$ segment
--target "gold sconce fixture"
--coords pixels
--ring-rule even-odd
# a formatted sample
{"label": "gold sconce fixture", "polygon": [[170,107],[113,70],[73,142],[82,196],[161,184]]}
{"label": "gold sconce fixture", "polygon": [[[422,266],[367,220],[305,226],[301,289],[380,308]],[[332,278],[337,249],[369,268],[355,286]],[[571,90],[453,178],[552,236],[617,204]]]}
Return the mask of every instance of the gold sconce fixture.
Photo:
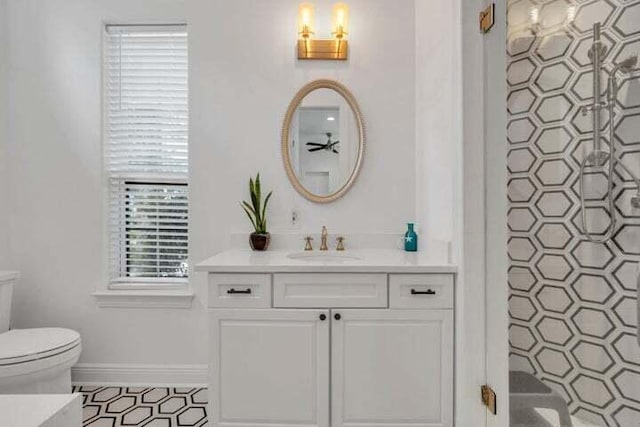
{"label": "gold sconce fixture", "polygon": [[348,60],[348,46],[349,10],[347,5],[343,3],[334,4],[332,18],[332,39],[314,39],[315,29],[315,25],[314,6],[310,3],[304,3],[299,6],[298,29],[299,38],[298,41],[298,59],[303,60]]}

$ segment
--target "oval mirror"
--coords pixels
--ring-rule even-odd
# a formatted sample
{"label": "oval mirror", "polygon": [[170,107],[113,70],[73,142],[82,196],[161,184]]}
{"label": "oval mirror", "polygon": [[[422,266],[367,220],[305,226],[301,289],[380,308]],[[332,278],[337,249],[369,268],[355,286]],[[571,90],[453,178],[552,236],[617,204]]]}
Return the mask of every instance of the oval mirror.
{"label": "oval mirror", "polygon": [[306,85],[297,93],[291,102],[285,117],[282,134],[282,150],[285,169],[292,184],[299,193],[310,201],[318,203],[327,203],[342,197],[353,185],[360,170],[364,152],[365,134],[362,116],[355,98],[345,86],[332,80],[317,80]]}

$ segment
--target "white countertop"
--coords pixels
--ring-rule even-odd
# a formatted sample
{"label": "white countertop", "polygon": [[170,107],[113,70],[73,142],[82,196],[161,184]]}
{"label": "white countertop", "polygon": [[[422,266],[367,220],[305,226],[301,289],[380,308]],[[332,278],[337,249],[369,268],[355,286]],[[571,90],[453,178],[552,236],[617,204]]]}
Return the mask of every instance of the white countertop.
{"label": "white countertop", "polygon": [[301,251],[277,250],[271,250],[264,252],[256,252],[249,250],[232,250],[223,252],[200,263],[195,266],[195,271],[204,272],[227,273],[263,273],[296,272],[358,273],[457,273],[457,267],[426,252],[410,253],[401,250],[383,249],[369,249],[365,250],[349,250],[337,253],[332,250],[323,254],[355,256],[361,259],[347,259],[336,261],[311,261],[288,258],[291,253],[299,254]]}
{"label": "white countertop", "polygon": [[82,395],[77,394],[35,395],[0,395],[0,425],[4,427],[36,427],[40,426],[53,427],[81,427],[82,403]]}

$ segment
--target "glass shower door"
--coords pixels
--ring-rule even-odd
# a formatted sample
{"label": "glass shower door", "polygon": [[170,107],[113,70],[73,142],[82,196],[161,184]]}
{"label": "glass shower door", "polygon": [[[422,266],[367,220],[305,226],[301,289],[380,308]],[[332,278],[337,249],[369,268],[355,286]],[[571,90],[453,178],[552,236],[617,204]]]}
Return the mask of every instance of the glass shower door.
{"label": "glass shower door", "polygon": [[640,52],[640,1],[610,0],[580,1],[507,0],[508,171],[510,398],[511,426],[605,426],[640,427],[640,347],[638,339],[638,263],[640,259],[640,198],[638,194],[640,171],[640,74],[636,59]]}

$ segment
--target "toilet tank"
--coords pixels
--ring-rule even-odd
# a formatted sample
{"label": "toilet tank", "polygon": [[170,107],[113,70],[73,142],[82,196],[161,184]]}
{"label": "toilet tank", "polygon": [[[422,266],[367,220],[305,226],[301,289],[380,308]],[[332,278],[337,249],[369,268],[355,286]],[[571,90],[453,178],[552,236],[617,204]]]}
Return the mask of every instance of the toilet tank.
{"label": "toilet tank", "polygon": [[19,276],[18,272],[6,271],[0,271],[0,333],[3,333],[9,330],[11,310],[13,288]]}

